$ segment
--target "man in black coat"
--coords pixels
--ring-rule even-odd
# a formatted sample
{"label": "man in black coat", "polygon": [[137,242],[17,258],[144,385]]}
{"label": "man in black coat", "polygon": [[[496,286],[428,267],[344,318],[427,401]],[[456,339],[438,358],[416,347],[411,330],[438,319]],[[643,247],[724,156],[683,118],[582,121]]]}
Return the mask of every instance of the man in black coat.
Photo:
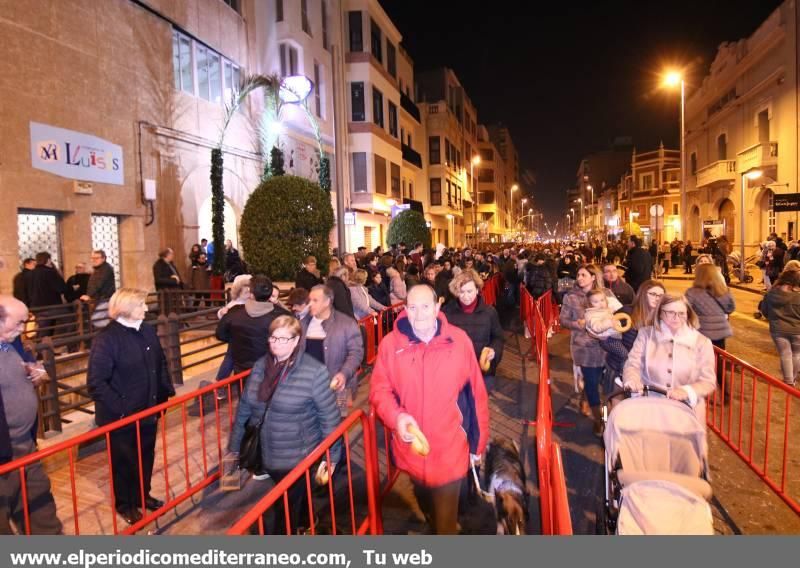
{"label": "man in black coat", "polygon": [[604,264],[603,271],[604,283],[605,287],[612,291],[616,298],[624,305],[632,305],[635,294],[633,288],[621,278],[616,264],[612,262]]}
{"label": "man in black coat", "polygon": [[88,282],[86,294],[79,298],[83,301],[93,301],[96,303],[109,300],[116,290],[115,277],[113,268],[107,261],[106,253],[102,250],[96,250],[92,252],[92,258],[93,271]]}
{"label": "man in black coat", "polygon": [[170,248],[166,248],[159,253],[159,259],[154,263],[153,268],[154,283],[157,291],[165,290],[165,293],[160,295],[164,302],[163,311],[165,315],[177,310],[181,304],[180,299],[174,292],[183,288],[183,282],[174,263],[174,251]]}
{"label": "man in black coat", "polygon": [[273,289],[272,281],[262,273],[252,276],[250,284],[251,296],[244,305],[238,305],[231,308],[223,317],[217,325],[216,336],[219,340],[229,344],[234,366],[234,372],[238,373],[251,368],[255,362],[268,353],[268,344],[269,326],[279,315],[291,315],[288,311],[270,301]]}
{"label": "man in black coat", "polygon": [[65,311],[59,304],[63,304],[63,298],[67,293],[67,287],[65,281],[52,262],[50,252],[41,252],[36,255],[36,266],[31,277],[31,288],[28,293],[32,308],[39,308],[50,305],[49,309],[37,311],[37,334],[40,338],[53,335],[64,330],[54,328],[64,321]]}
{"label": "man in black coat", "polygon": [[31,288],[33,271],[36,266],[36,261],[32,258],[26,258],[23,263],[22,270],[13,278],[13,296],[17,299],[22,302],[28,307],[30,307],[30,297],[29,292]]}
{"label": "man in black coat", "polygon": [[313,256],[307,256],[301,269],[297,274],[295,285],[296,288],[303,288],[310,292],[310,291],[314,286],[324,283],[317,269],[317,259]]}
{"label": "man in black coat", "polygon": [[[90,395],[95,402],[95,420],[98,426],[109,424],[162,403],[175,394],[167,369],[166,360],[154,328],[143,323],[147,308],[145,291],[123,288],[111,299],[109,315],[113,320],[93,339],[87,374],[87,383]],[[158,415],[139,419],[138,429],[135,423],[110,433],[112,469],[116,510],[129,525],[142,519],[139,507],[153,511],[163,507],[163,502],[149,495],[155,452]],[[142,483],[139,479],[139,458],[141,454]],[[141,498],[142,485],[144,489],[144,504]]]}
{"label": "man in black coat", "polygon": [[538,298],[549,290],[553,289],[554,283],[554,279],[551,270],[545,263],[546,258],[544,254],[539,253],[534,256],[533,262],[528,262],[525,271],[525,284],[527,289],[534,298]]}
{"label": "man in black coat", "polygon": [[641,284],[652,277],[653,267],[653,259],[649,252],[644,250],[641,246],[641,239],[634,234],[629,238],[628,245],[628,251],[625,263],[625,278],[627,282],[633,289],[635,293]]}
{"label": "man in black coat", "polygon": [[68,303],[71,303],[87,293],[86,292],[90,276],[86,269],[86,265],[83,263],[78,263],[75,268],[75,273],[66,280],[67,292],[64,297]]}

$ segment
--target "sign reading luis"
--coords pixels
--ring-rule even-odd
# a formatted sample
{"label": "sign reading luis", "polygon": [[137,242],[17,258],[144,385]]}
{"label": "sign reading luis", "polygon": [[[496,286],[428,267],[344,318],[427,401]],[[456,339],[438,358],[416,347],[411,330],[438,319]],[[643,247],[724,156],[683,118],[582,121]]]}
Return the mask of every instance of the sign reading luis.
{"label": "sign reading luis", "polygon": [[97,137],[40,123],[30,122],[31,148],[32,167],[43,170],[65,178],[121,185],[124,185],[123,151],[121,147]]}
{"label": "sign reading luis", "polygon": [[776,212],[785,212],[800,211],[800,194],[796,193],[791,194],[774,194],[773,209]]}

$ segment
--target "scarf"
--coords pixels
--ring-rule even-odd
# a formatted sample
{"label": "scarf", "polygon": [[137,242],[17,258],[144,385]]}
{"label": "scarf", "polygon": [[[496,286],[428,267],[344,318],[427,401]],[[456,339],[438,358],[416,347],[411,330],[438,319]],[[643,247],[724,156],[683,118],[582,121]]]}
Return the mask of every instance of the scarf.
{"label": "scarf", "polygon": [[268,355],[265,359],[264,377],[258,389],[258,400],[262,402],[269,402],[271,399],[279,383],[286,378],[286,376],[296,361],[299,349],[299,342],[298,345],[290,356],[283,361],[278,361],[275,357]]}
{"label": "scarf", "polygon": [[478,304],[479,296],[476,296],[475,300],[470,304],[465,304],[459,300],[460,307],[465,314],[472,314],[476,309]]}

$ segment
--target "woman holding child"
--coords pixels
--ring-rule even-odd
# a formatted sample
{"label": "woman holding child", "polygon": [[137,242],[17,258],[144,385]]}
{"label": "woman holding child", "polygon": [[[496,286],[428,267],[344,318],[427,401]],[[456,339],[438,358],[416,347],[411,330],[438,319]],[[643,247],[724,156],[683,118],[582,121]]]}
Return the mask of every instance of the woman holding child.
{"label": "woman holding child", "polygon": [[[560,317],[560,325],[571,331],[570,345],[573,364],[579,367],[584,383],[584,398],[581,402],[581,411],[585,414],[591,414],[594,420],[594,433],[598,436],[602,435],[603,425],[601,417],[599,387],[603,374],[607,354],[601,347],[597,332],[602,334],[600,322],[604,321],[613,323],[611,315],[622,306],[611,292],[604,288],[602,272],[596,265],[584,264],[577,270],[575,286],[564,297]],[[589,314],[593,332],[588,331],[586,314],[587,308],[592,308]],[[590,305],[587,293],[592,296]]]}

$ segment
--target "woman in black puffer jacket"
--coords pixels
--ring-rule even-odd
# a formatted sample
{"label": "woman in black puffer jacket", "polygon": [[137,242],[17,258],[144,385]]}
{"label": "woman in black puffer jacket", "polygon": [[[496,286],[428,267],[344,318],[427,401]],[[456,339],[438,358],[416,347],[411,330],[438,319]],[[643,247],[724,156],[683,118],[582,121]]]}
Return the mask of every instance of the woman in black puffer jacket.
{"label": "woman in black puffer jacket", "polygon": [[[269,335],[270,352],[255,363],[238,406],[236,418],[229,440],[228,451],[234,454],[238,454],[247,423],[256,424],[264,417],[260,432],[262,470],[256,473],[256,480],[271,477],[277,484],[339,425],[341,418],[327,368],[305,352],[300,321],[291,316],[279,316],[270,324]],[[308,498],[306,493],[305,478],[301,477],[288,491],[290,521],[293,532],[308,525]],[[279,506],[276,510],[275,534],[286,534],[284,508]],[[331,462],[329,473],[341,458],[341,443],[337,443],[330,450]]]}
{"label": "woman in black puffer jacket", "polygon": [[474,270],[465,270],[451,280],[449,289],[454,298],[444,306],[443,311],[450,323],[466,332],[473,344],[476,357],[480,358],[483,349],[488,347],[491,351],[489,358],[491,363],[488,370],[483,372],[487,390],[490,394],[494,387],[494,378],[497,367],[502,357],[504,345],[504,337],[498,314],[494,307],[487,305],[479,295],[479,291],[483,286],[483,281]]}

